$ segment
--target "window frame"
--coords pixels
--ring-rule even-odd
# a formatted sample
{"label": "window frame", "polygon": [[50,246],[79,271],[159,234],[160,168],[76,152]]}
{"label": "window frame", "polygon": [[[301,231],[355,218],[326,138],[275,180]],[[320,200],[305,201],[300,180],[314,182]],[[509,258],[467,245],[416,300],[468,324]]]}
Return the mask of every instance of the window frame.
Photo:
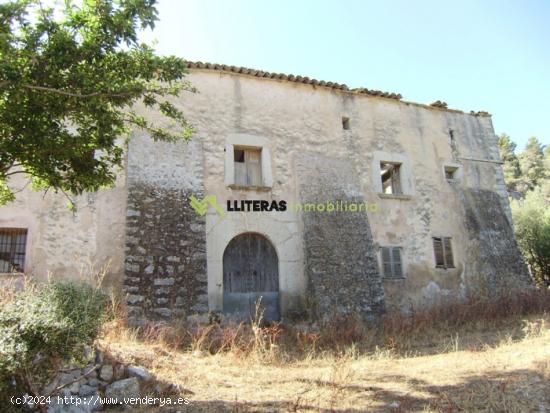
{"label": "window frame", "polygon": [[[462,165],[455,163],[445,163],[442,168],[443,176],[446,181],[451,183],[454,182],[461,182],[462,180],[463,173],[462,172]],[[447,171],[452,169],[452,173],[453,177],[448,179],[447,175]]]}
{"label": "window frame", "polygon": [[[401,280],[406,278],[404,267],[403,252],[403,248],[400,246],[393,246],[380,246],[379,249],[381,274],[384,279],[391,280]],[[387,251],[390,258],[389,262],[385,259],[384,254],[385,251]],[[391,274],[388,274],[386,270],[386,264],[389,264]],[[395,252],[398,252],[399,260],[397,264],[395,256]],[[400,267],[399,272],[401,272],[397,274],[396,267]]]}
{"label": "window frame", "polygon": [[[446,269],[451,269],[456,268],[454,262],[454,254],[452,244],[452,237],[448,236],[432,236],[432,246],[434,253],[435,268]],[[441,257],[438,257],[438,252],[436,248],[436,242],[440,242]],[[449,261],[451,261],[449,265]]]}
{"label": "window frame", "polygon": [[[28,242],[28,228],[14,227],[2,227],[0,230],[0,237],[7,236],[10,241],[6,244],[11,251],[3,253],[1,251],[0,254],[9,254],[8,265],[11,267],[4,271],[4,268],[0,267],[0,274],[20,274],[25,272]],[[15,259],[18,255],[21,258],[17,261],[21,261],[20,268],[14,267]],[[23,235],[23,241],[18,244],[18,237]],[[22,252],[17,250],[22,244],[23,250]]]}
{"label": "window frame", "polygon": [[[400,162],[380,161],[380,178],[382,189],[382,194],[392,196],[404,196],[402,181],[402,163]],[[390,193],[385,192],[384,183],[386,182],[383,178],[384,174],[382,173],[384,165],[392,165],[393,170],[389,172],[391,176],[387,179],[390,180],[390,187],[392,188],[392,192]],[[393,176],[397,175],[397,179]]]}
{"label": "window frame", "polygon": [[[233,146],[234,174],[234,185],[237,186],[247,188],[261,187],[263,183],[262,164],[262,148],[236,145]],[[250,182],[254,179],[251,176],[253,172],[252,170],[251,153],[255,153],[258,159],[259,169],[260,170],[256,171],[259,175],[258,182]],[[244,163],[243,176],[246,182],[239,182],[238,175],[238,169],[236,164],[239,164]],[[243,152],[243,162],[238,162],[235,158],[235,154],[238,150]]]}
{"label": "window frame", "polygon": [[[224,180],[225,186],[232,189],[241,190],[245,190],[268,191],[272,189],[273,183],[273,174],[271,164],[271,156],[269,146],[269,142],[267,138],[260,136],[244,134],[231,134],[226,137],[224,152],[225,171]],[[244,148],[260,150],[260,159],[261,181],[259,185],[244,185],[238,184],[235,180],[235,149],[242,149]]]}
{"label": "window frame", "polygon": [[[404,153],[394,153],[382,151],[374,151],[371,163],[372,182],[374,190],[377,194],[379,198],[388,199],[392,199],[404,201],[409,200],[415,195],[414,181],[411,163],[406,154]],[[401,190],[401,194],[387,194],[383,192],[383,188],[381,174],[381,163],[399,164],[399,177]]]}

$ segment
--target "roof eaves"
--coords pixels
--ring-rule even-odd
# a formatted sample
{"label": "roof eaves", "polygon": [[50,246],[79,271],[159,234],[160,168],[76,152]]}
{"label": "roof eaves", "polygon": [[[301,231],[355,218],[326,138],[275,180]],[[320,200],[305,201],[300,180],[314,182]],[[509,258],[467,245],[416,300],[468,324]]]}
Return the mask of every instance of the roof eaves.
{"label": "roof eaves", "polygon": [[[402,101],[402,94],[369,89],[363,87],[357,88],[349,89],[347,85],[334,82],[319,80],[298,75],[269,72],[238,66],[220,64],[197,61],[198,62],[186,61],[188,69],[203,69],[221,71],[243,74],[260,78],[265,78],[313,85],[336,90],[340,90],[355,94],[374,96],[401,101],[407,104],[411,104],[428,108],[435,108],[453,112],[466,113],[462,111],[448,108],[447,103],[438,100],[428,105],[415,102]],[[487,111],[469,111],[472,116],[491,116]]]}

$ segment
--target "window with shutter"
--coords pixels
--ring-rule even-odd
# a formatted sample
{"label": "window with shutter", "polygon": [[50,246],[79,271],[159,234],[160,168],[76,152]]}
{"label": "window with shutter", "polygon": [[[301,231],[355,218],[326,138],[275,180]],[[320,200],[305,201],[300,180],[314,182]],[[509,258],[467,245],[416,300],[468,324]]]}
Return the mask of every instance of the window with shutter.
{"label": "window with shutter", "polygon": [[381,253],[382,271],[384,278],[404,278],[403,272],[401,254],[401,247],[381,247],[380,249]]}
{"label": "window with shutter", "polygon": [[433,237],[433,243],[435,260],[436,268],[454,268],[454,262],[451,241],[451,237]]}
{"label": "window with shutter", "polygon": [[22,228],[0,228],[0,273],[20,272],[24,271],[25,258],[27,234],[27,230]]}
{"label": "window with shutter", "polygon": [[234,165],[235,177],[234,181],[236,185],[243,186],[262,186],[262,180],[261,155],[261,149],[241,148],[236,147],[234,150]]}
{"label": "window with shutter", "polygon": [[380,172],[382,184],[382,190],[384,194],[402,195],[403,193],[401,186],[401,163],[381,162],[380,165]]}

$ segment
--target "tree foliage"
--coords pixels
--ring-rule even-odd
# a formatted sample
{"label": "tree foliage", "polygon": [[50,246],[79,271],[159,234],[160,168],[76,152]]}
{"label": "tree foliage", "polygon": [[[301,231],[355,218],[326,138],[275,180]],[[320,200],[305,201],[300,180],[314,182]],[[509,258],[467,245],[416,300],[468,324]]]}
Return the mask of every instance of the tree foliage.
{"label": "tree foliage", "polygon": [[524,149],[518,156],[521,170],[521,179],[525,192],[534,189],[541,184],[543,180],[547,178],[547,172],[544,166],[544,158],[543,147],[536,137],[530,137]]}
{"label": "tree foliage", "polygon": [[505,134],[502,134],[497,137],[497,141],[501,158],[504,163],[503,166],[503,172],[508,192],[517,191],[521,175],[521,171],[518,157],[515,153],[516,147],[517,146],[511,139],[509,135]]}
{"label": "tree foliage", "polygon": [[[10,0],[0,4],[0,204],[13,199],[14,195],[7,182],[13,174],[25,174],[30,177],[35,188],[49,188],[77,194],[113,184],[118,167],[122,164],[123,148],[118,139],[127,133],[131,127],[144,129],[156,140],[174,141],[191,137],[192,129],[179,109],[168,100],[183,90],[193,91],[191,85],[184,80],[186,69],[185,60],[172,56],[158,57],[152,48],[138,41],[139,30],[154,27],[157,16],[154,0],[84,0],[77,2],[66,0],[47,7],[39,0]],[[168,129],[153,123],[131,109],[138,102],[163,114],[172,124]]]}
{"label": "tree foliage", "polygon": [[516,155],[516,145],[507,134],[503,134],[498,137],[498,143],[503,163],[503,171],[509,192],[513,195],[511,204],[515,230],[518,243],[536,281],[540,285],[550,288],[550,147],[542,145],[537,138],[533,137],[529,139],[523,151]]}
{"label": "tree foliage", "polygon": [[511,204],[517,240],[526,260],[530,266],[531,270],[536,281],[540,285],[550,287],[550,206],[543,195],[541,187],[528,192],[524,200],[513,200]]}

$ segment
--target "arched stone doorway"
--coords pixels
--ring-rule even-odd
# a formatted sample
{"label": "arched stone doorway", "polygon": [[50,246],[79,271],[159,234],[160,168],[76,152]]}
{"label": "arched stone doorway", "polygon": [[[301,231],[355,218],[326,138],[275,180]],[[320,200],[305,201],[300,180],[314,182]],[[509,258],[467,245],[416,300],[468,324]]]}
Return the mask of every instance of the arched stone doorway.
{"label": "arched stone doorway", "polygon": [[280,320],[279,301],[279,286],[278,257],[275,249],[269,240],[261,234],[255,233],[244,233],[233,238],[228,244],[223,255],[223,311],[240,319],[249,319],[254,315],[256,304],[261,298],[261,305],[264,311],[263,317],[266,321]]}

